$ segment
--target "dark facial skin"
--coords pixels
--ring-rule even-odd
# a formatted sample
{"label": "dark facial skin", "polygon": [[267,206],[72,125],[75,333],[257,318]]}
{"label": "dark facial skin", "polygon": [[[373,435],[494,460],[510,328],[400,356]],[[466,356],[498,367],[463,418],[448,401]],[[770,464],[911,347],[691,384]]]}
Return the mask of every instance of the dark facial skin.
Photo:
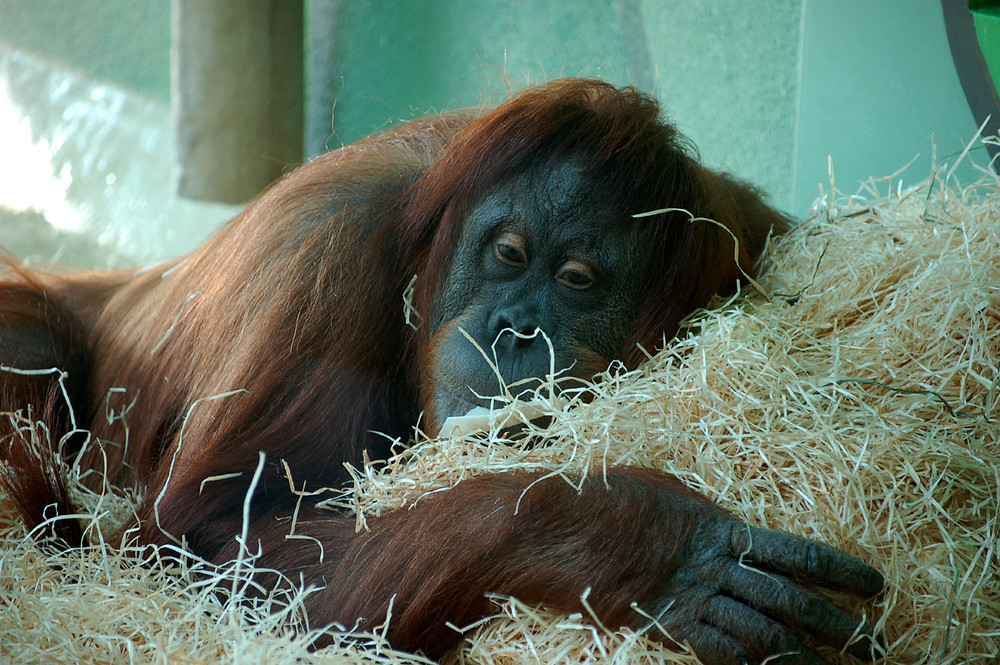
{"label": "dark facial skin", "polygon": [[637,307],[639,278],[644,264],[630,214],[616,201],[594,201],[591,178],[578,160],[543,165],[521,174],[490,191],[475,204],[466,219],[462,237],[445,278],[433,322],[435,338],[434,399],[439,420],[464,413],[503,392],[498,377],[476,345],[483,349],[501,374],[512,396],[538,387],[538,379],[549,375],[553,363],[562,388],[572,387],[572,378],[588,379],[606,369],[627,342]]}
{"label": "dark facial skin", "polygon": [[[572,387],[572,377],[587,379],[607,368],[627,344],[639,304],[643,256],[628,209],[618,201],[593,200],[593,182],[579,160],[539,166],[492,189],[471,208],[433,313],[432,365],[435,406],[440,420],[462,414],[503,392],[498,378],[477,345],[493,360],[512,396],[536,388],[552,367],[569,380],[559,385]],[[716,506],[670,493],[656,515],[698,514],[698,526],[642,607],[656,622],[653,632],[666,631],[660,639],[686,641],[706,664],[758,663],[776,654],[785,654],[778,662],[794,665],[820,665],[826,661],[809,647],[822,644],[842,648],[868,661],[878,640],[872,628],[818,595],[812,587],[827,587],[870,597],[882,588],[883,578],[876,570],[835,549],[787,533],[749,527]]]}

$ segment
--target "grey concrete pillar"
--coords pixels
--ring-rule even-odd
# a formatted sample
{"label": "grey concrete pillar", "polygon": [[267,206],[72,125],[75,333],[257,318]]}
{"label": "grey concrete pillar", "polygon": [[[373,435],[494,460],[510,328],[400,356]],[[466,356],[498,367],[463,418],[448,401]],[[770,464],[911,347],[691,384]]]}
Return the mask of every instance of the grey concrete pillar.
{"label": "grey concrete pillar", "polygon": [[237,203],[248,200],[303,157],[303,11],[302,0],[173,0],[172,35],[172,98],[177,148],[177,188],[180,195],[198,199]]}

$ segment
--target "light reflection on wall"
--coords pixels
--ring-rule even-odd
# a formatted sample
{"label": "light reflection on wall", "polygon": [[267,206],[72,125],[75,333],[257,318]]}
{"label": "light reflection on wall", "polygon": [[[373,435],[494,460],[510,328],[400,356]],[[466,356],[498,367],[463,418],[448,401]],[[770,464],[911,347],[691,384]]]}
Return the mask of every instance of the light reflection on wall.
{"label": "light reflection on wall", "polygon": [[150,263],[188,252],[237,211],[238,207],[183,200],[174,193],[173,166],[173,138],[168,105],[72,72],[56,69],[38,58],[0,45],[0,245],[20,256],[51,260],[55,257],[70,264],[102,268],[139,263]]}
{"label": "light reflection on wall", "polygon": [[12,101],[5,81],[0,79],[0,146],[3,146],[0,161],[0,206],[12,212],[36,211],[58,230],[69,231],[79,230],[83,216],[66,201],[67,191],[72,181],[72,167],[68,162],[57,169],[53,166],[49,142],[44,138],[36,141],[32,135],[31,121]]}

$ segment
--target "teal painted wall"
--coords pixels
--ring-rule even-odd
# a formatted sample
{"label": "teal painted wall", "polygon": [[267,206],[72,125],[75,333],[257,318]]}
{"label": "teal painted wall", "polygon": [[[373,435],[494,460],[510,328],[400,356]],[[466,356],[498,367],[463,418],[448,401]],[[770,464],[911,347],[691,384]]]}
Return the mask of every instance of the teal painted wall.
{"label": "teal painted wall", "polygon": [[[919,154],[920,158],[902,177],[911,184],[929,175],[932,135],[941,157],[958,152],[977,130],[951,63],[939,0],[591,0],[306,0],[307,149],[310,153],[349,142],[404,118],[503,98],[508,88],[565,75],[599,76],[618,83],[632,83],[659,96],[668,115],[696,143],[705,162],[758,183],[780,205],[802,216],[823,186],[828,189],[827,156],[832,156],[839,189],[852,194],[866,178],[890,174]],[[76,71],[153,100],[163,114],[169,113],[170,0],[0,0],[0,49],[19,48],[44,57],[55,68]],[[967,182],[977,175],[970,166],[958,172]]]}
{"label": "teal painted wall", "polygon": [[779,206],[790,207],[795,144],[794,135],[799,91],[798,65],[802,0],[770,0],[766,2],[734,2],[730,0],[699,0],[692,2],[643,1],[642,9],[657,92],[668,114],[697,146],[707,164],[731,171],[765,189]]}
{"label": "teal painted wall", "polygon": [[386,125],[430,111],[463,107],[503,97],[508,85],[516,86],[560,76],[595,76],[619,83],[630,83],[661,96],[668,114],[696,144],[707,163],[736,172],[770,191],[778,204],[791,205],[797,84],[801,0],[772,0],[764,4],[728,0],[595,0],[586,4],[545,0],[438,2],[383,0],[312,0],[307,6],[310,61],[307,68],[311,112],[307,120],[307,146],[311,154],[355,140]]}
{"label": "teal painted wall", "polygon": [[[931,174],[932,137],[936,141],[939,160],[960,153],[977,129],[952,61],[939,0],[808,0],[804,6],[801,99],[798,118],[793,210],[802,213],[817,196],[820,184],[830,190],[826,155],[832,158],[838,190],[853,195],[865,179],[890,175],[916,157],[914,164],[901,176],[905,184],[914,184]],[[957,173],[963,182],[972,182],[979,174],[968,164]],[[981,165],[989,161],[980,150],[976,157]]]}
{"label": "teal painted wall", "polygon": [[170,0],[0,0],[0,41],[45,57],[54,64],[109,81],[162,101],[168,101],[170,86],[169,57]]}
{"label": "teal painted wall", "polygon": [[[309,143],[314,153],[327,143],[351,142],[393,122],[430,112],[471,106],[502,97],[509,81],[514,87],[561,76],[585,74],[623,83],[629,80],[628,52],[618,13],[622,0],[595,0],[585,4],[544,0],[438,2],[378,0],[313,0],[307,3],[308,36],[307,51],[324,50],[324,59],[310,62],[315,121]],[[329,108],[336,103],[331,125]],[[323,98],[318,108],[315,97]]]}

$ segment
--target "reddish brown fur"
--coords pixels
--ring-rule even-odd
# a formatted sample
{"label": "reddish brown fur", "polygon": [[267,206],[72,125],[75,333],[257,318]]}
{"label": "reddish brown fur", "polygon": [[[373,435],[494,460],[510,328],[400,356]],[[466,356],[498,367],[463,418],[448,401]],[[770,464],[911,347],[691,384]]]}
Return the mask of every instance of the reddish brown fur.
{"label": "reddish brown fur", "polygon": [[[321,539],[327,552],[321,565],[315,542],[285,539],[294,500],[280,466],[286,462],[298,487],[338,486],[345,481],[344,463],[360,466],[364,449],[376,460],[388,454],[385,436],[408,438],[420,412],[424,369],[419,361],[432,343],[425,325],[416,334],[404,325],[401,293],[417,274],[416,309],[430,312],[464,213],[484,188],[526,167],[539,157],[586,152],[609,197],[627,191],[634,214],[674,206],[721,221],[740,239],[741,268],[750,271],[770,229],[782,230],[785,221],[737,183],[699,167],[649,98],[592,81],[566,80],[534,88],[482,116],[448,115],[417,122],[323,156],[291,173],[265,192],[198,252],[152,271],[60,276],[14,268],[0,280],[0,363],[25,368],[61,367],[79,424],[105,443],[83,456],[86,466],[100,469],[108,458],[110,481],[143,488],[138,524],[141,541],[161,544],[180,537],[200,555],[222,561],[235,555],[244,497],[262,450],[267,464],[254,495],[251,541],[262,543],[262,563],[325,588],[308,598],[313,626],[336,620],[350,626],[358,616],[377,626],[393,598],[392,642],[439,656],[459,639],[444,623],[468,624],[487,610],[486,591],[577,610],[582,589],[592,587],[590,602],[606,622],[638,623],[628,604],[649,598],[688,531],[715,508],[671,478],[640,470],[616,471],[604,482],[589,479],[582,495],[556,478],[530,486],[535,477],[515,475],[479,477],[412,509],[369,520],[372,532],[355,534],[351,517],[306,507],[297,532]],[[645,288],[648,295],[622,359],[632,365],[672,335],[681,318],[739,279],[730,236],[713,224],[689,223],[681,213],[642,219],[650,257]],[[6,486],[30,525],[39,524],[47,502],[68,509],[64,486],[51,480],[23,437],[8,431]],[[4,375],[2,411],[40,405],[56,439],[69,430],[69,418],[52,376]],[[119,413],[134,400],[128,419],[128,455],[123,421],[104,417],[109,406]],[[211,482],[201,491],[204,478],[242,474]]]}

